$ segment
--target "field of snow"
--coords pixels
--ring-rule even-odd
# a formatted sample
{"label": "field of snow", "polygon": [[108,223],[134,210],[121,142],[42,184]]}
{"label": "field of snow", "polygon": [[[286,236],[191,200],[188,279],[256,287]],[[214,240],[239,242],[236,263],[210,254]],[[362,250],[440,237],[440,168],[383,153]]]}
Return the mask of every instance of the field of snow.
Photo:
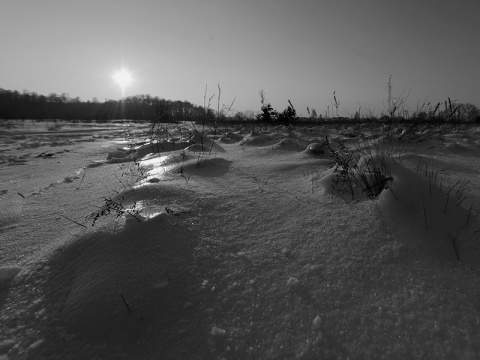
{"label": "field of snow", "polygon": [[[0,138],[0,360],[27,359],[472,359],[480,358],[480,182],[480,127],[456,127],[440,133],[432,129],[405,136],[405,127],[389,138],[368,127],[271,128],[267,129],[222,128],[218,133],[190,124],[168,125],[168,135],[176,141],[145,143],[146,125],[18,121],[1,124]],[[359,170],[366,164],[380,164],[389,173],[372,200],[362,183],[355,182],[349,192],[340,174],[346,170],[332,163],[332,154],[355,154],[358,150]],[[325,145],[326,134],[331,142],[331,153]]]}

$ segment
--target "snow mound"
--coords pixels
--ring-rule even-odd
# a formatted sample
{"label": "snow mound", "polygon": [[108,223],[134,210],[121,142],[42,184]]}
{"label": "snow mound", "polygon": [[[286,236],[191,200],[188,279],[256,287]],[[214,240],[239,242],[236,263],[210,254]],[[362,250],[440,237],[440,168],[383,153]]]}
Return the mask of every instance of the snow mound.
{"label": "snow mound", "polygon": [[323,146],[321,144],[317,143],[311,143],[304,149],[303,153],[310,155],[316,156],[323,155],[325,154],[325,150]]}
{"label": "snow mound", "polygon": [[243,138],[243,136],[239,134],[232,132],[227,132],[223,134],[219,139],[220,142],[229,144],[241,141]]}
{"label": "snow mound", "polygon": [[364,137],[364,135],[362,132],[351,129],[347,129],[349,130],[342,130],[338,132],[338,135],[342,136],[344,138],[355,138]]}
{"label": "snow mound", "polygon": [[213,177],[220,176],[228,172],[232,162],[220,157],[214,157],[210,158],[207,153],[193,154],[187,151],[186,153],[174,154],[174,153],[141,161],[142,167],[147,171],[144,180],[140,184],[147,182],[157,182],[161,179],[165,179],[173,174],[182,174],[187,178],[192,175],[207,177]]}
{"label": "snow mound", "polygon": [[[138,223],[136,230],[132,223],[131,229],[125,229],[121,234],[121,238],[116,238],[107,234],[95,233],[78,241],[63,249],[61,258],[52,263],[56,264],[60,262],[64,267],[57,270],[71,277],[65,281],[70,283],[71,289],[64,302],[63,309],[65,326],[72,332],[103,339],[131,329],[140,319],[136,316],[131,316],[132,310],[151,308],[155,299],[162,294],[155,294],[156,285],[168,280],[165,274],[166,264],[162,259],[162,250],[160,244],[171,236],[160,229],[155,229],[148,223]],[[151,231],[151,237],[139,236],[138,231]]]}
{"label": "snow mound", "polygon": [[424,242],[427,247],[446,258],[455,259],[461,258],[466,254],[462,249],[470,248],[471,242],[477,238],[473,214],[470,218],[468,211],[457,204],[457,200],[451,193],[447,193],[426,178],[420,176],[391,159],[385,159],[388,163],[393,180],[389,185],[389,188],[381,193],[378,199],[378,207],[383,216],[402,227],[405,235],[409,234],[420,241]]}
{"label": "snow mound", "polygon": [[209,159],[203,159],[199,162],[190,163],[184,166],[183,169],[184,173],[198,176],[207,177],[214,177],[221,176],[228,172],[231,166],[232,162],[223,158],[211,158]]}
{"label": "snow mound", "polygon": [[150,183],[155,183],[162,180],[178,178],[179,173],[184,175],[187,179],[192,175],[211,177],[220,176],[228,172],[232,162],[220,157],[210,157],[209,153],[201,152],[195,153],[187,151],[186,152],[176,153],[160,156],[156,155],[140,161],[141,166],[145,171],[142,180],[137,184]]}
{"label": "snow mound", "polygon": [[196,146],[191,146],[191,142],[187,150],[195,152],[208,152],[212,151],[225,152],[223,148],[204,134],[201,133],[196,130],[195,129],[190,141],[196,144]]}
{"label": "snow mound", "polygon": [[183,152],[179,153],[172,153],[165,155],[160,156],[157,154],[150,154],[143,158],[140,162],[143,167],[154,170],[165,166],[179,163],[198,158],[196,156]]}
{"label": "snow mound", "polygon": [[195,144],[188,147],[184,150],[191,152],[202,153],[208,153],[212,151],[221,152],[225,152],[225,151],[222,147],[215,143],[211,143],[209,144]]}
{"label": "snow mound", "polygon": [[120,194],[115,198],[125,198],[125,206],[135,200],[138,204],[140,222],[128,215],[124,215],[125,221],[113,226],[94,227],[93,232],[87,233],[63,246],[62,251],[53,253],[49,261],[50,276],[46,281],[50,284],[45,295],[52,308],[62,310],[57,314],[59,323],[68,333],[77,335],[96,341],[118,341],[133,342],[147,328],[145,323],[156,324],[178,316],[176,312],[171,314],[171,310],[182,298],[182,290],[170,282],[183,276],[182,284],[186,285],[184,273],[191,267],[194,235],[184,226],[178,226],[191,216],[190,211],[170,202],[184,201],[189,194],[181,194],[176,190],[151,184]]}
{"label": "snow mound", "polygon": [[247,135],[241,140],[240,145],[255,146],[265,146],[270,145],[276,141],[275,138],[270,135],[260,134],[255,134],[251,133]]}
{"label": "snow mound", "polygon": [[[367,183],[374,184],[377,179],[368,169],[382,169],[385,181],[378,182],[378,194],[377,203],[380,214],[385,218],[404,235],[407,242],[418,250],[422,249],[440,256],[445,259],[459,259],[466,258],[474,250],[478,253],[477,246],[473,246],[476,230],[474,220],[464,208],[457,204],[457,200],[453,195],[441,190],[436,184],[406,168],[389,157],[377,154],[362,157],[358,164],[358,169],[364,169],[364,176],[371,176]],[[325,172],[318,182],[327,192],[341,197],[348,202],[366,199],[366,184],[359,179],[358,173],[350,173],[351,183],[341,176],[342,169],[331,168]]]}
{"label": "snow mound", "polygon": [[271,147],[273,148],[271,149],[276,150],[294,151],[298,152],[302,151],[305,149],[305,145],[304,145],[299,142],[289,138],[285,138]]}

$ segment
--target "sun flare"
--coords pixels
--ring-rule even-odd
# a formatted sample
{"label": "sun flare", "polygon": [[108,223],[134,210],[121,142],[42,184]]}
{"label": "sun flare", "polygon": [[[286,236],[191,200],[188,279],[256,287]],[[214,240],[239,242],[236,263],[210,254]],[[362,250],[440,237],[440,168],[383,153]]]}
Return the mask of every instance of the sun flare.
{"label": "sun flare", "polygon": [[122,91],[122,96],[125,96],[125,89],[132,83],[133,79],[131,74],[128,70],[124,69],[122,69],[114,73],[113,78],[115,82],[119,85]]}

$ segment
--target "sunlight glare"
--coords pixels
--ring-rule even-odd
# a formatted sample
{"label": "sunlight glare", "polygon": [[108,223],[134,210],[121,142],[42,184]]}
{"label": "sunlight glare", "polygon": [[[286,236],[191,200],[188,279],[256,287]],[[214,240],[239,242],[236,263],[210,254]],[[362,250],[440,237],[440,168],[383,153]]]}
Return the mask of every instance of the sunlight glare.
{"label": "sunlight glare", "polygon": [[122,91],[122,95],[124,98],[125,94],[125,91],[126,87],[130,85],[133,81],[131,73],[127,70],[122,68],[122,69],[114,73],[113,78],[115,82],[119,85]]}

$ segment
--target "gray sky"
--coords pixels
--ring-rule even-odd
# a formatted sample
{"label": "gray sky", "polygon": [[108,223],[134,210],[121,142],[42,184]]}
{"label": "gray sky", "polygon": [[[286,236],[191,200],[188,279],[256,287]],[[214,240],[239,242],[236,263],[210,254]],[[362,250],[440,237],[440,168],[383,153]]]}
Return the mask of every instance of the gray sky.
{"label": "gray sky", "polygon": [[[121,98],[122,91],[112,78],[112,74],[123,66],[131,72],[135,81],[126,89],[126,95],[145,94],[175,100],[186,100],[202,106],[206,84],[209,96],[217,92],[217,83],[222,87],[221,103],[229,104],[236,95],[235,110],[260,110],[259,90],[264,89],[268,100],[279,110],[285,109],[290,98],[299,113],[306,114],[307,105],[324,114],[336,90],[341,115],[353,114],[360,106],[379,114],[385,107],[388,78],[391,74],[395,95],[409,94],[408,103],[413,108],[427,97],[433,103],[450,98],[480,106],[480,2],[469,0],[445,1],[441,0],[195,0],[0,0],[0,87],[5,89],[34,91],[40,94],[63,93],[86,100],[96,97],[100,100]],[[211,106],[216,109],[215,97]]]}

